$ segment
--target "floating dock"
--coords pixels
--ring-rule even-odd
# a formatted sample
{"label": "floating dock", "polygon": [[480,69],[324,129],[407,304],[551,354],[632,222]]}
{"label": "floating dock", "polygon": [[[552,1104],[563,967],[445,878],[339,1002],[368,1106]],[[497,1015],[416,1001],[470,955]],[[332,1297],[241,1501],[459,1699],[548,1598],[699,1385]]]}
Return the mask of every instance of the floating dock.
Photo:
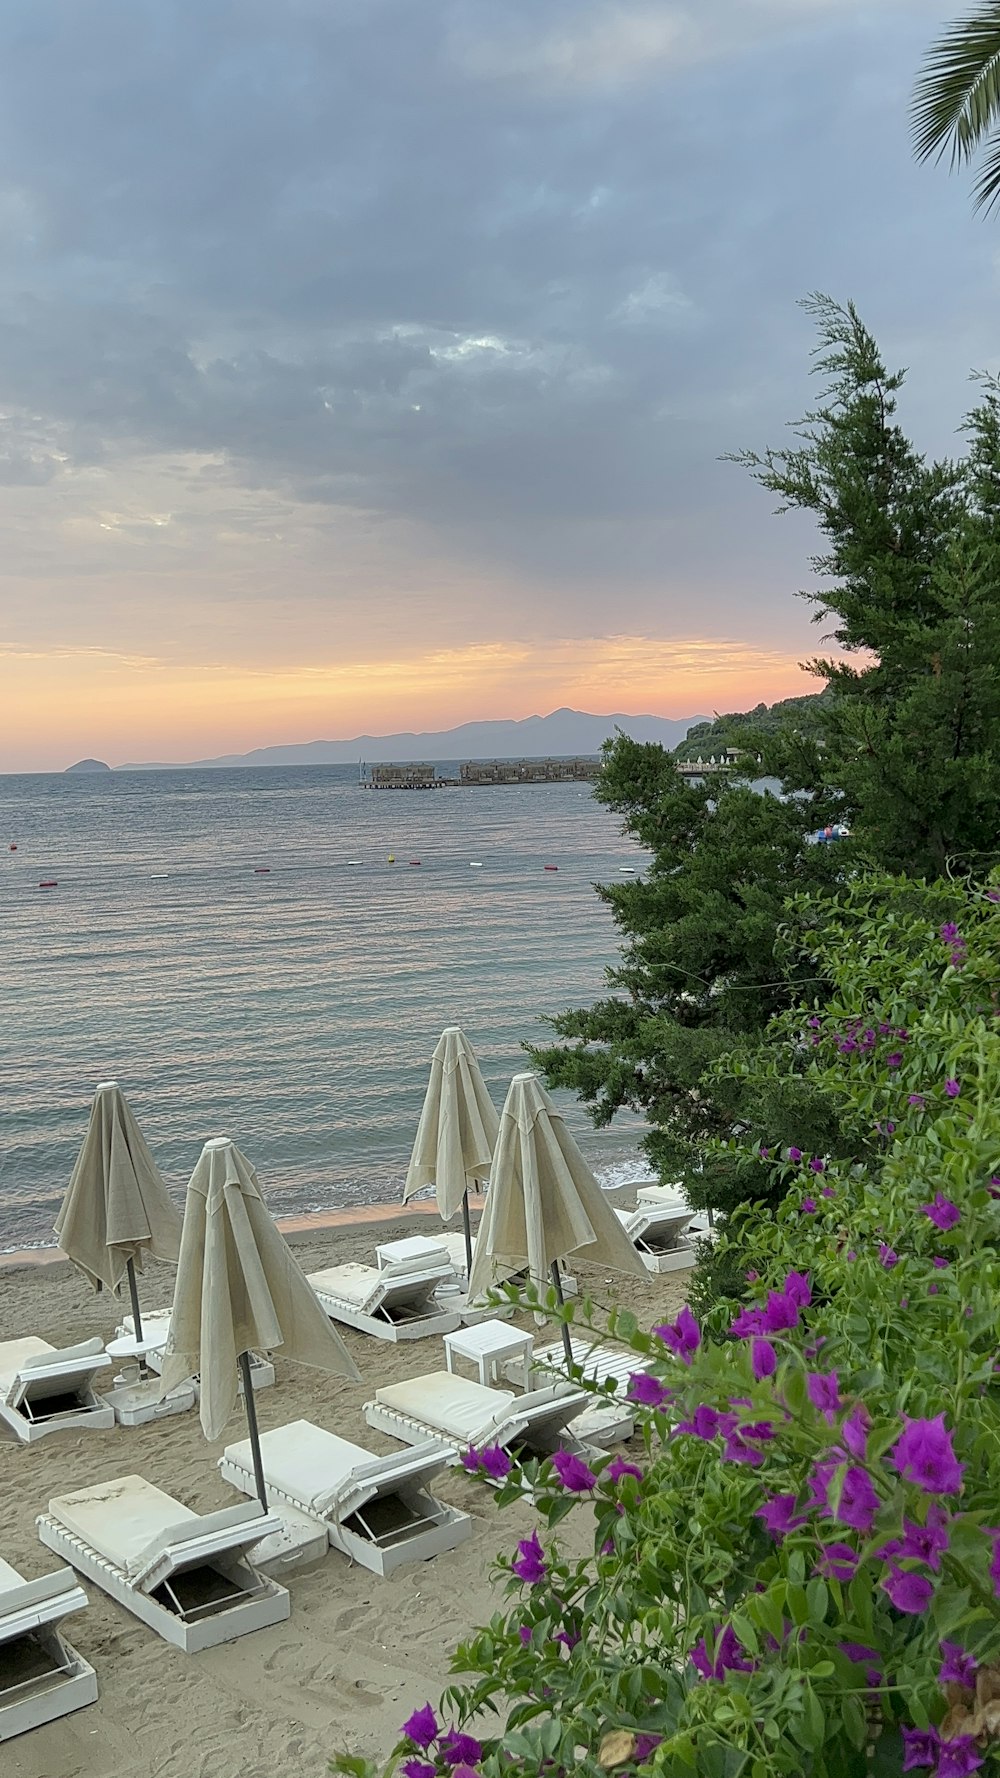
{"label": "floating dock", "polygon": [[440,788],[501,786],[577,782],[593,782],[598,776],[601,762],[598,756],[463,762],[459,764],[457,777],[438,770],[435,764],[428,762],[361,765],[359,769],[359,783],[362,788],[374,790],[435,790]]}

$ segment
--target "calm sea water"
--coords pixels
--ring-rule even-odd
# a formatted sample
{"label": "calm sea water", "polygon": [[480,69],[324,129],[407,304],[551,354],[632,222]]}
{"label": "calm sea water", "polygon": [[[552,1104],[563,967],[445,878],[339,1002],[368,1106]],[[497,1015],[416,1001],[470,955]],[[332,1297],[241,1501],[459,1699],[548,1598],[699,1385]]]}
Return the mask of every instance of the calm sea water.
{"label": "calm sea water", "polygon": [[[180,1195],[206,1137],[230,1134],[254,1161],[273,1209],[282,1214],[391,1200],[400,1192],[434,1045],[443,1026],[459,1022],[472,1039],[498,1106],[526,1041],[545,1038],[541,1015],[595,999],[615,952],[614,927],[591,886],[643,861],[581,784],[387,794],[361,791],[352,769],[314,767],[0,778],[0,1249],[46,1241],[86,1126],[93,1086],[108,1076],[119,1079],[171,1187]],[[636,1174],[638,1125],[596,1133],[572,1098],[562,1099],[569,1119],[598,1175],[607,1183]]]}

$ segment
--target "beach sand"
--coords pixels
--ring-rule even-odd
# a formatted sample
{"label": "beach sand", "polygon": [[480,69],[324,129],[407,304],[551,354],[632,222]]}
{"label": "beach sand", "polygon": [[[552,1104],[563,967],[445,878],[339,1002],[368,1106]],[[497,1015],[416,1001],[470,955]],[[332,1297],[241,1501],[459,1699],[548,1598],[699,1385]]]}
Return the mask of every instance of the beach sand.
{"label": "beach sand", "polygon": [[[406,1716],[448,1683],[450,1649],[503,1602],[491,1579],[492,1562],[538,1522],[530,1506],[516,1506],[498,1514],[490,1490],[455,1469],[444,1471],[437,1488],[442,1498],[474,1515],[475,1534],[458,1549],[380,1580],[332,1550],[322,1563],[287,1576],[293,1606],[288,1622],[191,1657],[171,1647],[89,1583],[89,1608],[65,1623],[66,1636],[98,1672],[98,1704],[3,1745],[3,1778],[320,1778],[336,1748],[385,1759]],[[215,1468],[224,1444],[244,1436],[238,1417],[216,1445],[204,1440],[196,1411],[143,1427],[85,1434],[56,1433],[29,1447],[0,1443],[0,1483],[4,1505],[0,1553],[30,1580],[51,1570],[59,1561],[39,1543],[34,1521],[52,1494],[138,1472],[199,1512],[235,1503],[237,1497]],[[444,1366],[440,1339],[386,1343],[343,1329],[364,1381],[354,1386],[275,1358],[276,1386],[256,1394],[262,1431],[304,1417],[380,1452],[400,1448],[365,1425],[360,1408],[378,1386]],[[111,1298],[96,1295],[68,1264],[7,1263],[0,1271],[0,1339],[36,1334],[58,1345],[112,1334],[123,1309]],[[423,1216],[361,1227],[303,1230],[290,1238],[303,1270],[373,1257],[374,1243],[428,1228]],[[689,1273],[611,1283],[606,1273],[574,1263],[582,1287],[598,1302],[610,1303],[617,1289],[645,1326],[675,1312],[684,1299]],[[150,1309],[169,1306],[173,1273],[154,1265],[142,1280],[142,1302]],[[574,1537],[572,1518],[561,1536]]]}

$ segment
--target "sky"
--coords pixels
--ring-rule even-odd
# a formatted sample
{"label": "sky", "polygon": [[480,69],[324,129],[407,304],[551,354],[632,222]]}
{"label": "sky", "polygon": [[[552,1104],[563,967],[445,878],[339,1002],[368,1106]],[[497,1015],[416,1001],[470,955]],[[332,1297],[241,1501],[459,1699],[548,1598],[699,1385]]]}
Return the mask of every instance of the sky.
{"label": "sky", "polygon": [[998,224],[973,214],[969,179],[912,163],[907,132],[908,95],[923,52],[950,13],[941,0],[326,0],[6,0],[0,25],[0,771],[60,769],[76,758],[184,760],[264,745],[578,708],[686,717],[814,689],[800,665],[822,642],[797,589],[812,585],[807,521],[773,516],[770,499],[721,454],[781,442],[810,401],[811,325],[797,303],[814,289],[856,302],[892,362],[910,368],[902,416],[923,449],[948,453],[969,400],[968,372],[998,366]]}

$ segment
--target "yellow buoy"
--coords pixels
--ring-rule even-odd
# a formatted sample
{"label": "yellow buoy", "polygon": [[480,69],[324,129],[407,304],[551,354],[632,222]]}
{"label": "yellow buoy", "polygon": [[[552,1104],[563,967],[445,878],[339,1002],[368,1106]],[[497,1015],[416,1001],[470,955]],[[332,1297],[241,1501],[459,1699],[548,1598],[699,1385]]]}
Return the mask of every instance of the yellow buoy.
{"label": "yellow buoy", "polygon": [[388,856],[388,863],[393,864],[395,863],[395,857],[393,853]]}

